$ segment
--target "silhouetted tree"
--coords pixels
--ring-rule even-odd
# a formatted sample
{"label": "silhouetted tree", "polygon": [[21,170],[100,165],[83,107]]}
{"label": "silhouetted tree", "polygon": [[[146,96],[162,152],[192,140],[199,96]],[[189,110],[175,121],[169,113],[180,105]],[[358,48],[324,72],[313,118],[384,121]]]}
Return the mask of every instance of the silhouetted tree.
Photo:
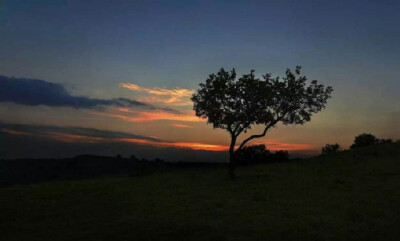
{"label": "silhouetted tree", "polygon": [[379,139],[375,137],[375,136],[371,134],[364,133],[355,137],[354,142],[350,147],[351,149],[355,148],[368,146],[370,145],[374,145],[379,143]]}
{"label": "silhouetted tree", "polygon": [[[311,120],[312,114],[318,112],[325,107],[327,100],[331,95],[332,87],[326,88],[315,80],[311,81],[311,85],[306,85],[306,76],[300,76],[300,66],[297,66],[294,74],[289,68],[282,79],[278,77],[273,78],[270,74],[263,75],[261,79],[255,77],[254,70],[238,79],[236,79],[236,73],[234,68],[232,71],[226,71],[222,69],[216,74],[211,74],[191,98],[194,103],[194,109],[197,116],[207,120],[215,128],[225,129],[230,134],[231,140],[229,151],[230,158],[229,173],[231,178],[235,177],[234,171],[235,167],[235,152],[242,149],[244,145],[253,139],[265,136],[268,130],[280,122],[286,125],[291,124],[303,124]],[[264,129],[262,133],[250,136],[243,140],[239,147],[235,150],[236,141],[241,133],[245,133],[255,125],[265,125]]]}
{"label": "silhouetted tree", "polygon": [[341,146],[340,145],[336,143],[337,144],[326,144],[322,149],[322,155],[330,155],[338,152],[342,150]]}

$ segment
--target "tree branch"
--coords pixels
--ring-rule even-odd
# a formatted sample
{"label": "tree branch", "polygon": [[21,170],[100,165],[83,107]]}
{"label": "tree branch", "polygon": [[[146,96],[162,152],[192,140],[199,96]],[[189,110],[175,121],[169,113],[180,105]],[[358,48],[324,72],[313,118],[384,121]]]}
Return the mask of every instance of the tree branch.
{"label": "tree branch", "polygon": [[236,128],[234,133],[236,137],[238,137],[244,129],[248,127],[250,124],[250,122],[246,122],[248,123],[244,123],[242,127],[238,129],[239,128]]}
{"label": "tree branch", "polygon": [[235,152],[240,150],[245,144],[251,140],[256,138],[260,138],[265,136],[269,128],[273,126],[281,120],[285,115],[282,115],[282,116],[278,118],[274,121],[267,125],[262,133],[257,135],[253,135],[249,137],[243,141]]}

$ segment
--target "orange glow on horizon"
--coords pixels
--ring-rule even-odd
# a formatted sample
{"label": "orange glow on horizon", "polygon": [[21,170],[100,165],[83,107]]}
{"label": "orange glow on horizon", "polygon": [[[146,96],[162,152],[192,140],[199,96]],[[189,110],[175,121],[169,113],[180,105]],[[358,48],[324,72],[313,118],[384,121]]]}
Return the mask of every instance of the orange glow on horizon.
{"label": "orange glow on horizon", "polygon": [[316,148],[315,146],[308,144],[287,143],[282,143],[276,140],[266,140],[264,141],[255,141],[253,144],[255,145],[264,144],[268,150],[275,151],[281,150],[294,151],[313,150],[317,149]]}
{"label": "orange glow on horizon", "polygon": [[[4,128],[0,130],[4,131],[3,132],[15,135],[36,136],[42,138],[46,138],[51,139],[62,142],[73,143],[132,143],[157,147],[168,147],[188,149],[196,150],[213,151],[227,151],[230,147],[227,145],[209,144],[193,142],[177,142],[159,141],[136,138],[111,138],[95,137],[91,136],[56,132],[46,132],[38,134],[34,133],[24,132],[7,129]],[[311,151],[317,149],[313,146],[308,144],[282,143],[275,140],[267,140],[263,142],[260,141],[253,144],[265,144],[268,150],[273,151],[281,150],[292,151]]]}
{"label": "orange glow on horizon", "polygon": [[159,141],[161,142],[142,139],[132,138],[123,138],[118,140],[120,140],[120,141],[140,144],[144,144],[159,147],[171,147],[189,149],[197,150],[216,151],[224,151],[228,150],[228,146],[224,145],[205,144],[201,143],[183,142],[165,142]]}

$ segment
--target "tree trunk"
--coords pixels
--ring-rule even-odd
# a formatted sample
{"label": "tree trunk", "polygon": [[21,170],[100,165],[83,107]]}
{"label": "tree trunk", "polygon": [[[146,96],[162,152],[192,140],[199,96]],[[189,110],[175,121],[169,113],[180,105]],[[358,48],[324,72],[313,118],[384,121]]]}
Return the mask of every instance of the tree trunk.
{"label": "tree trunk", "polygon": [[232,180],[236,179],[235,170],[235,154],[234,149],[235,147],[236,137],[232,137],[231,142],[231,144],[229,150],[229,176],[231,180]]}

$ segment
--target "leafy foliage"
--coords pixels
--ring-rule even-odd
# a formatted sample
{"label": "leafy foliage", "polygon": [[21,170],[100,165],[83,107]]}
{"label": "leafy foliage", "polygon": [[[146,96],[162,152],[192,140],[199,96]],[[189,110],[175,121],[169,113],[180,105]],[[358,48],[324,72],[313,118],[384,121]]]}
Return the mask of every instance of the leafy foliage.
{"label": "leafy foliage", "polygon": [[303,124],[311,119],[312,114],[318,112],[324,107],[332,91],[331,87],[325,88],[314,79],[308,87],[306,84],[307,77],[300,75],[301,66],[297,66],[294,74],[289,68],[284,78],[274,78],[269,74],[263,75],[262,79],[256,78],[253,70],[249,73],[236,80],[236,74],[235,69],[229,72],[222,69],[216,74],[211,74],[205,83],[200,83],[200,89],[191,97],[194,104],[194,108],[196,115],[207,120],[215,128],[225,129],[235,137],[251,128],[254,125],[265,125],[271,127],[280,121],[286,124]]}

